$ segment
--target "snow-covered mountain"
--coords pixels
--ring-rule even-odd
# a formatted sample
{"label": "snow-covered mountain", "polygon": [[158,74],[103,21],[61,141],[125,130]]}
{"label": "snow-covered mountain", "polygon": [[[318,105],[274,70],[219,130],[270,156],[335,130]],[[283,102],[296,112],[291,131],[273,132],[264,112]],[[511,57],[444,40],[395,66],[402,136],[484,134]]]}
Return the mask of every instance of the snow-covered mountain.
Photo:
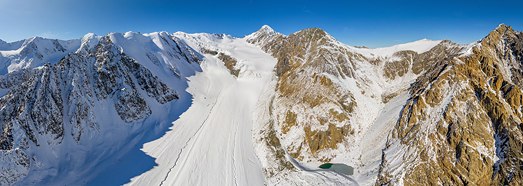
{"label": "snow-covered mountain", "polygon": [[[309,28],[286,36],[267,26],[241,39],[224,34],[152,33],[113,33],[103,36],[88,34],[81,39],[68,41],[34,38],[11,43],[0,41],[0,172],[0,185],[44,184],[49,185],[111,185],[116,184],[149,185],[355,185],[501,184],[521,185],[521,166],[523,135],[521,131],[522,107],[522,90],[523,34],[501,24],[485,38],[469,45],[461,45],[448,41],[421,40],[389,47],[372,49],[345,45],[320,28]],[[317,167],[326,162],[347,164],[355,169],[351,176]]]}
{"label": "snow-covered mountain", "polygon": [[[200,70],[199,63],[202,57],[181,41],[165,33],[155,33],[144,35],[129,32],[124,34],[110,34],[106,36],[96,36],[89,34],[84,37],[76,50],[64,55],[65,50],[47,50],[40,47],[50,43],[61,43],[56,40],[39,39],[31,39],[33,49],[27,56],[19,57],[30,62],[44,60],[45,64],[32,68],[28,66],[0,77],[0,87],[6,91],[0,100],[0,118],[2,133],[0,140],[2,157],[0,180],[2,184],[18,183],[25,184],[47,183],[60,185],[83,181],[83,177],[95,171],[97,162],[118,155],[120,150],[137,145],[135,141],[147,131],[151,130],[170,119],[174,120],[171,109],[178,107],[176,103],[178,99],[190,99],[188,95],[184,95],[186,84],[185,77],[191,76]],[[48,51],[47,56],[64,56],[54,60],[39,55],[42,50]],[[25,41],[20,51],[26,50],[27,46]],[[23,52],[15,55],[22,56]]]}
{"label": "snow-covered mountain", "polygon": [[33,37],[33,38],[11,43],[0,41],[0,74],[5,74],[23,69],[33,68],[41,66],[46,63],[57,62],[66,55],[72,52],[78,48],[80,44],[80,40],[74,40],[64,41],[53,39],[46,39],[39,37]]}

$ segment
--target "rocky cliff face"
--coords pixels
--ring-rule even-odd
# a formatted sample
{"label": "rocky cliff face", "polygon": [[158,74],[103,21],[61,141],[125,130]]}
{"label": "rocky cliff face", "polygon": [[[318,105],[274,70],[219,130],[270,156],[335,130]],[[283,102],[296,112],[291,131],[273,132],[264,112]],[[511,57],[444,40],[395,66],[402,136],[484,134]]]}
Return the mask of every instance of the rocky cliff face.
{"label": "rocky cliff face", "polygon": [[[356,58],[360,57],[336,45],[330,37],[323,31],[319,29],[307,29],[291,35],[287,37],[278,51],[274,55],[278,56],[278,62],[275,70],[279,78],[277,86],[277,91],[280,96],[274,99],[275,119],[283,135],[292,134],[303,134],[304,139],[289,139],[294,142],[286,149],[293,157],[301,159],[306,158],[310,155],[328,161],[329,156],[318,154],[324,149],[332,149],[343,143],[350,134],[354,132],[349,123],[351,114],[357,105],[353,93],[343,88],[330,76],[346,78],[353,78],[354,65],[350,63]],[[283,110],[279,108],[289,108]]]}
{"label": "rocky cliff face", "polygon": [[419,78],[411,89],[413,95],[402,110],[400,119],[387,142],[387,147],[383,152],[383,160],[378,184],[393,183],[402,183],[408,185],[431,184],[456,184],[521,185],[521,145],[522,141],[521,116],[521,101],[522,95],[520,86],[522,33],[513,31],[509,26],[501,25],[468,51],[469,53],[449,59],[426,74],[424,78]]}
{"label": "rocky cliff face", "polygon": [[276,96],[272,99],[270,107],[272,115],[273,127],[269,129],[274,131],[267,134],[267,139],[271,145],[283,146],[283,151],[300,160],[319,159],[323,161],[329,161],[334,155],[324,152],[348,145],[348,140],[354,132],[350,122],[354,122],[351,117],[357,105],[353,93],[349,90],[342,88],[338,79],[333,77],[354,78],[354,65],[352,61],[363,58],[361,55],[354,54],[341,46],[329,35],[321,29],[307,29],[288,36],[283,36],[263,26],[261,30],[249,36],[248,41],[259,45],[278,59],[275,71],[279,79],[276,86]]}
{"label": "rocky cliff face", "polygon": [[[143,64],[154,63],[159,66],[164,61],[156,60],[144,61],[140,62],[126,54],[126,50],[119,45],[114,34],[102,37],[90,35],[85,37],[79,49],[75,52],[68,54],[55,63],[48,63],[35,69],[23,69],[8,74],[0,78],[0,88],[9,91],[0,98],[0,158],[3,162],[0,167],[0,184],[31,183],[36,179],[43,179],[35,176],[30,172],[35,172],[42,168],[60,168],[63,160],[77,148],[89,147],[92,142],[103,140],[108,133],[114,133],[111,137],[112,143],[119,143],[118,140],[128,138],[128,136],[118,136],[118,130],[131,132],[141,129],[131,125],[146,126],[151,125],[144,120],[151,117],[154,107],[169,107],[163,106],[180,98],[178,91],[183,91],[182,87],[173,86],[172,80],[169,85],[157,77],[163,73],[149,71]],[[177,51],[177,53],[167,53],[179,61],[174,60],[168,61],[179,66],[170,66],[171,71],[176,70],[177,75],[170,77],[177,81],[181,77],[180,70],[188,70],[185,66],[197,65],[197,57],[180,43],[170,36],[160,34],[159,38],[166,42],[177,43],[164,51]],[[84,155],[94,160],[111,154],[88,154]],[[55,161],[48,158],[49,154],[54,154]],[[110,127],[106,125],[120,125],[120,127]],[[135,51],[133,55],[140,56]],[[152,59],[150,54],[147,59]],[[131,37],[126,38],[131,41]]]}

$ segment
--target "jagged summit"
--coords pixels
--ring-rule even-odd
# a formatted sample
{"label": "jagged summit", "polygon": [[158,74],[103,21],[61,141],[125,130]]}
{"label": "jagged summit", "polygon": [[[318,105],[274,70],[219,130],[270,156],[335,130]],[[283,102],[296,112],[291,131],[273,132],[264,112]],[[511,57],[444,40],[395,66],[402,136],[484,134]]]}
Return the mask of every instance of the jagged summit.
{"label": "jagged summit", "polygon": [[101,37],[102,36],[99,36],[94,33],[88,33],[84,35],[81,40],[81,44],[77,51],[75,52],[79,52],[83,51],[86,52],[95,46],[98,42]]}
{"label": "jagged summit", "polygon": [[290,37],[301,38],[299,39],[303,41],[301,42],[323,42],[321,43],[328,42],[338,42],[338,41],[324,30],[320,28],[308,28],[301,30],[294,33],[289,36]]}
{"label": "jagged summit", "polygon": [[259,46],[264,46],[269,47],[271,46],[265,46],[269,43],[274,43],[275,40],[278,40],[286,36],[273,30],[270,26],[266,25],[263,25],[260,29],[255,32],[244,37],[245,38],[247,42],[252,43]]}
{"label": "jagged summit", "polygon": [[257,32],[273,33],[275,33],[274,29],[268,25],[263,25]]}
{"label": "jagged summit", "polygon": [[512,33],[516,32],[511,26],[503,24],[498,25],[494,30],[492,30],[489,34],[489,35],[496,32],[499,33]]}
{"label": "jagged summit", "polygon": [[512,30],[512,27],[503,23],[499,24],[494,30],[503,29],[506,29],[504,30],[508,29]]}
{"label": "jagged summit", "polygon": [[500,39],[506,36],[514,35],[516,32],[512,27],[504,24],[500,24],[493,30],[484,38],[481,40],[491,41],[495,41]]}
{"label": "jagged summit", "polygon": [[81,40],[83,42],[87,41],[98,36],[97,34],[93,33],[88,33],[84,35]]}
{"label": "jagged summit", "polygon": [[276,43],[275,40],[282,40],[282,38],[289,38],[303,44],[308,43],[316,43],[337,45],[342,46],[346,46],[354,52],[358,53],[370,58],[379,57],[390,57],[397,52],[409,50],[418,53],[422,53],[427,51],[434,47],[444,40],[432,40],[425,38],[415,41],[407,43],[399,44],[387,47],[376,48],[356,47],[344,44],[340,42],[326,31],[320,28],[308,28],[297,31],[287,36],[274,31],[274,30],[267,25],[264,25],[257,31],[245,37],[247,41],[260,46],[263,48],[275,48],[269,44],[272,43]]}
{"label": "jagged summit", "polygon": [[308,28],[300,30],[294,33],[296,35],[305,35],[318,34],[316,35],[324,36],[328,35],[326,31],[320,28],[313,27],[315,28]]}
{"label": "jagged summit", "polygon": [[261,28],[254,32],[246,36],[245,38],[250,39],[257,39],[257,38],[273,36],[280,33],[277,33],[274,29],[267,25],[263,25]]}

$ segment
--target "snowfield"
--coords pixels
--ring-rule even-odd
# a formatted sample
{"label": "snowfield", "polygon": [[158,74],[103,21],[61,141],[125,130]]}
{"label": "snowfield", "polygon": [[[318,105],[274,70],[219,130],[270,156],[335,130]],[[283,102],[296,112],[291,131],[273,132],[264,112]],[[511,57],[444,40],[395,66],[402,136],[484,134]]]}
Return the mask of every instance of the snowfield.
{"label": "snowfield", "polygon": [[[240,75],[237,79],[229,73],[221,61],[213,55],[206,55],[202,65],[202,72],[189,79],[189,91],[193,96],[193,102],[190,108],[174,123],[171,131],[159,139],[144,145],[143,151],[155,158],[158,166],[147,172],[132,179],[130,185],[264,185],[264,177],[260,163],[255,153],[252,136],[253,115],[261,92],[271,79],[273,68],[276,62],[274,58],[260,49],[241,39],[224,38],[211,47],[227,54],[238,60],[237,67],[241,68]],[[197,46],[188,39],[189,45]]]}
{"label": "snowfield", "polygon": [[439,40],[434,40],[422,39],[420,40],[419,40],[407,43],[395,45],[394,46],[379,48],[358,48],[350,46],[348,46],[348,47],[357,52],[366,56],[367,57],[389,57],[393,56],[394,53],[399,51],[410,50],[418,53],[422,53],[427,51],[431,49],[443,41]]}

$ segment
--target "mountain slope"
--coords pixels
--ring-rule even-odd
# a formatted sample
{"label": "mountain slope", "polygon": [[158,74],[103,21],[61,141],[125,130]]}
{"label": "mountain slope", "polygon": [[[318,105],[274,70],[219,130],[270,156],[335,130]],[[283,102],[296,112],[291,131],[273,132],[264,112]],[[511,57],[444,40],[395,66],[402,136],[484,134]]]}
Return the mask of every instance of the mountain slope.
{"label": "mountain slope", "polygon": [[[182,80],[163,81],[157,77],[163,73],[151,71],[143,65],[148,61],[136,62],[135,57],[141,55],[125,48],[134,46],[130,43],[122,47],[115,38],[119,34],[111,34],[103,37],[86,36],[76,52],[68,54],[55,64],[47,64],[34,69],[23,69],[8,74],[1,79],[3,88],[9,90],[0,100],[0,109],[2,132],[0,139],[2,159],[12,164],[2,164],[0,177],[3,184],[18,182],[22,184],[44,183],[53,184],[67,184],[96,169],[91,161],[109,158],[125,146],[117,144],[134,138],[133,134],[157,125],[157,119],[170,117],[166,111],[172,106],[169,102],[179,99],[184,88]],[[172,53],[170,64],[179,64],[171,67],[183,70],[198,70],[196,58],[185,51],[179,50],[176,54],[187,58],[172,59],[177,56]],[[88,149],[89,153],[81,154],[74,152],[81,149]],[[132,37],[123,37],[127,41],[132,41]],[[172,40],[169,36],[162,38],[167,41]],[[176,76],[171,75],[171,78],[180,78],[180,75]],[[156,60],[158,66],[163,61]],[[57,179],[64,176],[68,179]],[[111,150],[112,145],[118,145]],[[125,53],[130,52],[132,57]],[[133,146],[137,144],[127,144]]]}
{"label": "mountain slope", "polygon": [[488,184],[521,185],[521,153],[522,133],[520,124],[522,115],[521,110],[521,100],[522,96],[520,87],[521,51],[522,33],[513,31],[509,26],[501,25],[472,48],[470,54],[452,58],[429,73],[430,77],[418,79],[415,86],[411,89],[413,96],[406,104],[384,152],[378,183],[390,183],[410,185],[427,184]]}

